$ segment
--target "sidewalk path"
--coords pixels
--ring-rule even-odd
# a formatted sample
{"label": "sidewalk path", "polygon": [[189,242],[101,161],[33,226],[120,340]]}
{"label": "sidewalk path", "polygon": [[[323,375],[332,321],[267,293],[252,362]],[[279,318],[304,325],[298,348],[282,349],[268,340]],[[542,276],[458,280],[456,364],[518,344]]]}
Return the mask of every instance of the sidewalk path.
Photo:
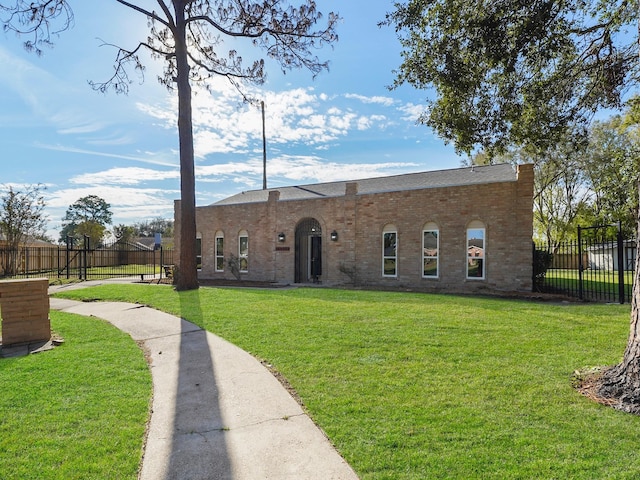
{"label": "sidewalk path", "polygon": [[140,478],[144,480],[224,480],[294,479],[299,480],[357,480],[356,474],[335,450],[328,440],[274,376],[252,356],[220,338],[180,318],[141,305],[115,302],[95,302],[87,303],[51,298],[51,309],[104,319],[131,335],[146,350],[153,380],[153,405]]}

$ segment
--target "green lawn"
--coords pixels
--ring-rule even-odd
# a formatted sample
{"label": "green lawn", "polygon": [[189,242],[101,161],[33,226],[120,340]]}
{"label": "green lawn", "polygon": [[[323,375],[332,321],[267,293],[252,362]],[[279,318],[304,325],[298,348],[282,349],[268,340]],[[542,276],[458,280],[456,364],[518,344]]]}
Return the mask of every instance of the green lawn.
{"label": "green lawn", "polygon": [[247,290],[202,288],[198,291],[176,292],[170,287],[154,285],[108,285],[66,293],[66,297],[106,299],[139,302],[185,317],[274,365],[298,391],[308,411],[362,479],[502,479],[509,478],[634,479],[640,477],[640,419],[593,403],[571,388],[571,372],[584,367],[616,363],[622,355],[628,332],[629,305],[564,304],[560,305],[483,298],[323,289]]}
{"label": "green lawn", "polygon": [[[126,265],[101,266],[88,267],[86,270],[87,276],[89,280],[97,280],[118,277],[139,277],[141,273],[147,278],[162,273],[163,278],[167,275],[161,265],[153,264],[128,264]],[[78,281],[81,271],[77,268],[72,268],[68,280],[66,270],[60,273],[57,269],[47,271],[33,272],[29,274],[29,278],[49,278],[52,284],[58,284]],[[21,274],[17,276],[1,278],[0,281],[13,279],[26,278],[27,275]],[[83,270],[82,275],[85,275]]]}
{"label": "green lawn", "polygon": [[152,392],[151,377],[142,351],[129,336],[100,320],[52,311],[50,315],[53,330],[65,339],[65,344],[47,352],[16,358],[0,359],[0,479],[136,479],[141,459],[146,423],[148,418]]}
{"label": "green lawn", "polygon": [[[618,298],[618,272],[597,270],[585,270],[583,273],[583,290],[584,298],[607,299],[614,301]],[[555,287],[561,290],[576,293],[579,291],[579,270],[555,269],[549,269],[546,274],[545,286],[550,287]],[[624,271],[624,278],[626,302],[630,302],[634,273],[631,271]]]}

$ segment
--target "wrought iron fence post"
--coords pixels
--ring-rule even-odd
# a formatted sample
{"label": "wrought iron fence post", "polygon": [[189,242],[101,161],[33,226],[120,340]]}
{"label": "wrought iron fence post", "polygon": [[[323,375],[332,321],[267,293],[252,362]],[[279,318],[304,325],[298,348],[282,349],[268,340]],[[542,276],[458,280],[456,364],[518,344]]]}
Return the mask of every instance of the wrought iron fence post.
{"label": "wrought iron fence post", "polygon": [[85,242],[83,237],[82,242],[82,246],[78,248],[80,248],[79,261],[78,277],[81,281],[83,278],[83,266],[86,260],[85,249]]}
{"label": "wrought iron fence post", "polygon": [[624,305],[625,301],[625,276],[624,247],[624,243],[621,225],[621,221],[619,221],[617,225],[617,246],[618,276],[618,283],[619,303]]}
{"label": "wrought iron fence post", "polygon": [[67,273],[66,278],[69,279],[70,277],[70,250],[72,247],[72,238],[68,235],[67,234],[66,241],[66,267]]}
{"label": "wrought iron fence post", "polygon": [[84,235],[84,241],[83,258],[83,262],[81,278],[82,278],[83,276],[84,280],[88,280],[87,271],[88,257],[88,253],[90,245],[89,246],[90,239],[88,235]]}
{"label": "wrought iron fence post", "polygon": [[536,267],[535,269],[536,264],[535,262],[536,256],[536,247],[535,242],[532,241],[532,261],[533,265],[532,272],[532,292],[536,292]]}
{"label": "wrought iron fence post", "polygon": [[578,284],[579,294],[579,299],[583,301],[583,269],[584,269],[582,253],[582,234],[581,236],[582,227],[578,226],[578,270],[579,280]]}

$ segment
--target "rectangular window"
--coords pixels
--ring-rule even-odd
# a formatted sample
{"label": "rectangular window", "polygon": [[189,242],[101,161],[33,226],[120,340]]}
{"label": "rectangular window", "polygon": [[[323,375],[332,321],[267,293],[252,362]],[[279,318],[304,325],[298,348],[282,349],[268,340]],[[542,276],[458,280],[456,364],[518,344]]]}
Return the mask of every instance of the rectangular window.
{"label": "rectangular window", "polygon": [[472,279],[485,279],[485,228],[471,228],[467,230],[467,278]]}
{"label": "rectangular window", "polygon": [[224,237],[218,235],[215,240],[215,256],[216,266],[215,270],[218,272],[224,272]]}
{"label": "rectangular window", "polygon": [[397,232],[383,232],[383,276],[389,277],[393,277],[397,276]]}
{"label": "rectangular window", "polygon": [[201,270],[202,268],[202,240],[199,236],[197,239],[196,237],[196,262],[197,270]]}
{"label": "rectangular window", "polygon": [[248,245],[248,236],[239,236],[239,268],[241,272],[248,272],[248,260],[249,256]]}
{"label": "rectangular window", "polygon": [[438,278],[439,241],[439,234],[438,230],[425,230],[423,233],[423,277],[434,278]]}

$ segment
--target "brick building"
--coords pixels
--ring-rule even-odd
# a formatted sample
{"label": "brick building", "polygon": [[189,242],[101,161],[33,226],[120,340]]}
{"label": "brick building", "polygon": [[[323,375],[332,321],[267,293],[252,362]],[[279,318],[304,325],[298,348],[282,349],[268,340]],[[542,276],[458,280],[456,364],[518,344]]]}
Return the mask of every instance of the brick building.
{"label": "brick building", "polygon": [[[199,279],[240,279],[287,284],[320,282],[325,285],[352,285],[440,292],[461,292],[530,291],[532,284],[532,223],[533,167],[528,165],[501,164],[356,180],[242,192],[209,206],[196,207],[196,219],[199,254]],[[179,200],[175,206],[176,229],[179,229]]]}

